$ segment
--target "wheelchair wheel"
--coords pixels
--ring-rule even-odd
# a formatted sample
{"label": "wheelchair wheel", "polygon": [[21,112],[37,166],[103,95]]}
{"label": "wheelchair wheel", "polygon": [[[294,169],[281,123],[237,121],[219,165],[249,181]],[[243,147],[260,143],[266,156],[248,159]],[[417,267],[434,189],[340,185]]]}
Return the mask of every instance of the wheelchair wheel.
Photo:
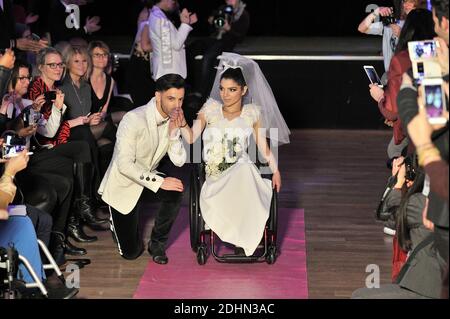
{"label": "wheelchair wheel", "polygon": [[196,253],[200,244],[200,232],[201,228],[200,223],[201,215],[200,217],[199,196],[199,183],[198,176],[194,169],[191,174],[190,185],[190,200],[189,198],[190,205],[189,209],[190,225],[190,239],[191,247]]}
{"label": "wheelchair wheel", "polygon": [[197,261],[199,265],[204,265],[206,262],[207,256],[207,252],[206,245],[203,244],[198,247],[197,254]]}
{"label": "wheelchair wheel", "polygon": [[276,246],[272,244],[268,247],[268,251],[266,256],[266,260],[267,264],[274,264],[276,260],[276,252],[277,254]]}

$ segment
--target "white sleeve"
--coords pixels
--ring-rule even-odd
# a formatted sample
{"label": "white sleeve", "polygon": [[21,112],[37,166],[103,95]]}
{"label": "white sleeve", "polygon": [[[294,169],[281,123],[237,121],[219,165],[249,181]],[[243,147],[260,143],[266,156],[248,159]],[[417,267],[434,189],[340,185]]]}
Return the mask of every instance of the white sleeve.
{"label": "white sleeve", "polygon": [[158,176],[156,171],[152,171],[148,168],[141,165],[136,161],[136,150],[137,146],[136,142],[140,133],[141,128],[134,124],[139,121],[138,120],[133,113],[128,113],[122,120],[119,125],[117,132],[117,137],[115,147],[115,152],[117,152],[117,163],[119,172],[136,183],[151,190],[156,193],[159,189],[165,179],[159,176]]}
{"label": "white sleeve", "polygon": [[374,35],[378,35],[382,36],[383,34],[383,27],[384,29],[382,22],[373,22],[369,27],[366,33],[367,34]]}
{"label": "white sleeve", "polygon": [[162,31],[163,28],[170,28],[170,45],[173,49],[178,51],[182,49],[187,38],[190,32],[193,28],[187,24],[182,23],[178,30],[177,30],[169,20],[159,18],[149,19],[149,27],[151,31],[155,33],[161,40],[163,36]]}
{"label": "white sleeve", "polygon": [[45,126],[38,126],[37,131],[40,134],[48,138],[52,138],[55,136],[59,129],[62,122],[62,117],[65,112],[67,108],[67,107],[64,103],[62,110],[59,110],[53,103],[52,107],[52,111],[50,117],[49,117]]}
{"label": "white sleeve", "polygon": [[180,167],[184,165],[185,164],[187,155],[186,156],[186,151],[182,142],[180,129],[178,129],[177,132],[176,136],[172,138],[170,138],[169,143],[168,155],[172,162],[175,166]]}

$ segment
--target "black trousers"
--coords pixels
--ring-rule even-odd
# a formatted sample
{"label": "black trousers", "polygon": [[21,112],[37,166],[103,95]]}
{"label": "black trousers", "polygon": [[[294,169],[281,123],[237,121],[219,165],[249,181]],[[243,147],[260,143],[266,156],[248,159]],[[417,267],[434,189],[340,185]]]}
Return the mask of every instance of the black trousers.
{"label": "black trousers", "polygon": [[145,188],[137,204],[129,214],[125,215],[119,212],[110,206],[111,220],[111,227],[113,234],[118,246],[119,252],[123,258],[131,260],[138,258],[144,250],[144,246],[139,233],[139,210],[143,197],[161,202],[160,208],[155,217],[155,223],[151,234],[151,238],[148,244],[148,248],[153,255],[162,255],[165,251],[167,242],[171,228],[177,216],[179,211],[183,193],[172,191],[167,191],[160,189],[155,193]]}
{"label": "black trousers", "polygon": [[50,215],[44,212],[39,209],[29,205],[26,205],[26,210],[28,216],[31,220],[35,229],[37,238],[43,241],[46,246],[49,246],[50,239],[50,235],[52,228],[52,219]]}

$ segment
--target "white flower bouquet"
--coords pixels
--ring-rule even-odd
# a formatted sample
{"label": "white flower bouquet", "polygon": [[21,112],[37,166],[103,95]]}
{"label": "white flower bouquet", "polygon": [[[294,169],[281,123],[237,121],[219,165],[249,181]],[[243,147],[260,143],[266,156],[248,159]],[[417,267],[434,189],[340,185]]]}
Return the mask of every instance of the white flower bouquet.
{"label": "white flower bouquet", "polygon": [[207,151],[207,158],[205,170],[208,176],[217,176],[219,175],[230,167],[235,164],[242,153],[243,149],[240,143],[238,137],[228,138],[228,134],[225,134],[220,142],[218,142],[213,145]]}

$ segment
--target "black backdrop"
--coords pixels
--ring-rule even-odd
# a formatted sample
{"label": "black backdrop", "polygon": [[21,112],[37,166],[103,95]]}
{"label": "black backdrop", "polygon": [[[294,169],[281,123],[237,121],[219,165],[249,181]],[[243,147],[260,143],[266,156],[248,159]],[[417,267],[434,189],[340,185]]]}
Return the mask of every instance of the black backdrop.
{"label": "black backdrop", "polygon": [[[258,36],[357,36],[357,26],[366,14],[366,7],[373,3],[381,6],[392,5],[392,0],[347,0],[325,1],[315,0],[311,1],[299,0],[245,0],[251,19],[250,35]],[[99,15],[102,20],[102,31],[97,35],[133,35],[136,28],[136,20],[140,5],[140,0],[121,0],[117,1],[105,0],[96,0],[81,9],[83,16],[90,15]],[[200,20],[194,30],[193,35],[205,35],[207,31],[206,19],[213,9],[224,3],[224,0],[180,0],[180,5],[198,13]],[[40,14],[45,17],[48,0],[40,0],[35,2],[39,5]]]}

